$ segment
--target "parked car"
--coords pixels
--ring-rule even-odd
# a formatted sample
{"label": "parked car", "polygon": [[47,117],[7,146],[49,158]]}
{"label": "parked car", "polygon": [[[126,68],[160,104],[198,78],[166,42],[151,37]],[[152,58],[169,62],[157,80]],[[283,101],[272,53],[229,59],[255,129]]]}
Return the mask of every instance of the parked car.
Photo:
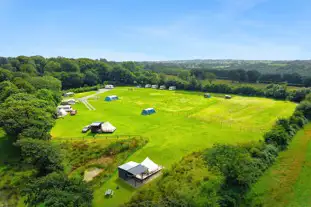
{"label": "parked car", "polygon": [[90,125],[85,126],[82,130],[82,133],[85,133],[90,130]]}

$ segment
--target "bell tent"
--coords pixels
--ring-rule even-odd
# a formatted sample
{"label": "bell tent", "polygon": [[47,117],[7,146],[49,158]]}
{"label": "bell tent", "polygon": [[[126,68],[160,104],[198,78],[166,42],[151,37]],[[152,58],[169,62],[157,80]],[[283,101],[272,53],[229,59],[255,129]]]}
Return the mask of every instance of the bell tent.
{"label": "bell tent", "polygon": [[101,129],[103,133],[112,133],[116,130],[116,126],[115,128],[110,122],[106,122],[101,125]]}

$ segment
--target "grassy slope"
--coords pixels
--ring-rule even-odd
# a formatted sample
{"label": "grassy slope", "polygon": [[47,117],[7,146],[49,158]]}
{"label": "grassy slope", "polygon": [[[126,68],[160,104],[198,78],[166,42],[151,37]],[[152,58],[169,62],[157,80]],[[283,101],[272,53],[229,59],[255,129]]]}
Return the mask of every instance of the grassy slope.
{"label": "grassy slope", "polygon": [[[150,142],[145,147],[134,154],[130,159],[139,162],[148,156],[156,162],[166,167],[170,167],[171,164],[178,161],[185,155],[191,152],[212,146],[215,143],[229,143],[246,142],[261,139],[264,132],[268,130],[273,124],[277,117],[285,117],[291,115],[295,107],[293,103],[262,98],[251,98],[235,96],[230,100],[226,100],[221,97],[214,97],[210,99],[204,99],[202,93],[188,92],[179,92],[163,91],[151,89],[137,89],[130,91],[126,88],[118,88],[101,95],[100,99],[88,101],[98,110],[94,111],[88,111],[82,104],[74,105],[78,110],[78,115],[73,117],[68,116],[63,119],[58,120],[52,131],[52,135],[56,139],[59,137],[93,137],[90,135],[82,135],[81,132],[82,127],[94,121],[109,121],[118,128],[114,135],[140,135],[149,138]],[[95,206],[115,206],[123,202],[128,200],[134,190],[119,181],[115,175],[112,179],[107,182],[102,188],[95,192],[95,198],[94,202]],[[106,200],[103,195],[106,188],[115,188],[118,184],[120,188],[112,199]],[[140,115],[141,110],[148,107],[153,107],[157,110],[156,114],[149,116],[144,116]],[[120,101],[110,102],[103,101],[104,96],[115,94],[120,97]]]}
{"label": "grassy slope", "polygon": [[255,197],[255,200],[253,206],[257,203],[263,203],[263,206],[272,207],[284,207],[311,206],[311,197],[310,195],[311,191],[310,187],[311,183],[311,176],[310,178],[311,170],[311,124],[308,124],[305,128],[305,130],[301,130],[294,138],[287,151],[282,152],[276,162],[254,186],[248,196],[249,197]]}

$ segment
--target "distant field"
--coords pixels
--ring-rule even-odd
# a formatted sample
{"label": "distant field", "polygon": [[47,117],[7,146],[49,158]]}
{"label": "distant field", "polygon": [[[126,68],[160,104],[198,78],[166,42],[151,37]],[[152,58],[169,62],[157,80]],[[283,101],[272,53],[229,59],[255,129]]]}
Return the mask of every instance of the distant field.
{"label": "distant field", "polygon": [[[95,136],[96,139],[117,139],[117,136],[123,137],[127,137],[131,135],[139,135],[148,138],[149,142],[145,147],[138,151],[128,159],[139,162],[148,156],[159,164],[169,168],[174,162],[178,162],[185,154],[211,146],[215,143],[228,143],[232,144],[242,142],[254,141],[262,138],[263,133],[269,129],[278,117],[287,117],[292,114],[296,106],[294,103],[283,101],[278,101],[262,98],[252,98],[235,96],[230,100],[225,100],[222,95],[218,94],[209,99],[203,98],[203,93],[194,92],[172,91],[163,91],[152,89],[135,89],[132,91],[125,87],[121,87],[100,95],[99,94],[98,99],[88,101],[97,109],[94,111],[89,111],[80,103],[73,107],[78,110],[77,116],[68,116],[63,119],[59,119],[52,131],[53,140],[64,139],[93,139],[93,134],[82,134],[81,129],[86,125],[96,121],[109,121],[118,128],[112,136],[107,135]],[[117,206],[128,200],[135,190],[118,180],[116,174],[111,179],[95,192],[94,206]],[[120,187],[115,193],[114,197],[110,199],[105,199],[103,195],[104,191],[108,188],[116,189],[116,185]],[[149,107],[154,107],[158,113],[150,116],[140,116],[141,110]],[[112,102],[105,102],[104,97],[108,95],[118,95],[120,100]]]}
{"label": "distant field", "polygon": [[[213,81],[213,83],[223,84],[227,84],[235,86],[244,85],[251,86],[257,88],[264,88],[268,85],[270,84],[260,83],[240,83],[234,82],[233,84],[231,80],[216,79],[218,80]],[[295,90],[301,88],[301,87],[292,86],[288,86],[286,87],[290,90]],[[207,84],[208,82],[209,81],[206,80],[202,81],[202,83]]]}
{"label": "distant field", "polygon": [[311,166],[311,124],[309,124],[294,137],[292,142],[289,147],[289,149],[281,153],[277,161],[253,187],[251,192],[248,195],[249,199],[251,197],[255,198],[251,206],[255,206],[260,203],[266,207],[298,207],[302,206],[304,207],[311,206]]}

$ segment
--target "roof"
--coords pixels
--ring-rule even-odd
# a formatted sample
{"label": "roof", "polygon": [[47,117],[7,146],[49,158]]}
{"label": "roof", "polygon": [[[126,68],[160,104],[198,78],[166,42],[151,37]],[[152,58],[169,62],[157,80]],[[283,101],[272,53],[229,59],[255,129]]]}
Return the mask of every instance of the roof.
{"label": "roof", "polygon": [[62,109],[60,108],[69,108],[67,107],[71,108],[71,106],[69,105],[61,105],[56,108]]}
{"label": "roof", "polygon": [[129,162],[124,164],[118,167],[119,168],[127,171],[128,170],[139,165],[138,163],[131,161]]}
{"label": "roof", "polygon": [[105,132],[114,132],[116,130],[116,126],[115,128],[110,122],[106,122],[102,124],[101,127],[102,131]]}
{"label": "roof", "polygon": [[155,171],[159,169],[159,166],[150,159],[149,158],[148,156],[147,158],[140,164],[146,167],[147,169],[148,167],[148,171],[151,172]]}
{"label": "roof", "polygon": [[103,122],[94,122],[89,126],[100,126],[102,123]]}
{"label": "roof", "polygon": [[116,95],[112,95],[105,97],[108,98],[108,97],[111,98],[116,98],[118,96]]}
{"label": "roof", "polygon": [[154,110],[154,108],[145,108],[147,109],[143,109],[149,111],[150,110]]}
{"label": "roof", "polygon": [[138,175],[144,173],[148,171],[148,168],[140,164],[138,165],[137,166],[132,168],[128,170],[126,170],[130,173],[134,175]]}

